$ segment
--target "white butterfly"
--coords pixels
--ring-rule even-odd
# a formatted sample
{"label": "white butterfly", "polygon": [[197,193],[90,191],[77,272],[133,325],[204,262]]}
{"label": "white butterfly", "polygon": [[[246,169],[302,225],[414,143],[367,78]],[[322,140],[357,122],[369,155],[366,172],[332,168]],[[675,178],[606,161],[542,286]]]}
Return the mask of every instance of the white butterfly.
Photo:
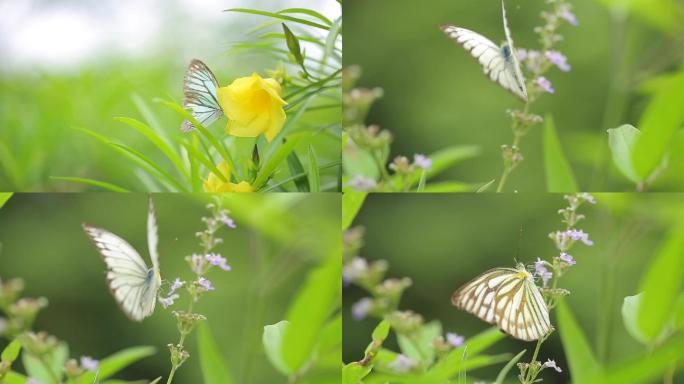
{"label": "white butterfly", "polygon": [[157,250],[158,241],[157,226],[154,207],[151,197],[149,203],[147,230],[148,247],[153,268],[148,268],[142,258],[131,245],[118,236],[106,230],[83,224],[83,228],[97,248],[107,266],[107,279],[110,290],[123,311],[131,320],[141,321],[153,313],[161,280],[159,269],[159,258]]}
{"label": "white butterfly", "polygon": [[450,25],[442,25],[441,29],[451,38],[462,45],[482,66],[485,74],[492,80],[496,82],[506,89],[510,91],[524,101],[527,102],[528,98],[525,82],[512,40],[508,24],[503,0],[502,1],[502,7],[503,21],[506,38],[506,41],[499,47],[490,40],[479,34],[470,30]]}
{"label": "white butterfly", "polygon": [[[223,112],[218,102],[217,91],[219,86],[215,77],[209,68],[201,61],[197,59],[193,59],[187,69],[184,80],[184,92],[183,107],[190,110],[191,114],[204,126],[208,126],[222,116]],[[194,126],[191,122],[186,120],[182,123],[181,128],[185,132],[193,130]]]}
{"label": "white butterfly", "polygon": [[524,264],[518,264],[516,268],[495,268],[486,272],[459,288],[452,296],[452,304],[470,313],[491,324],[496,324],[502,330],[517,339],[528,341],[536,340],[548,334],[552,329],[549,318],[548,308],[541,293],[535,284],[533,276],[526,270]]}

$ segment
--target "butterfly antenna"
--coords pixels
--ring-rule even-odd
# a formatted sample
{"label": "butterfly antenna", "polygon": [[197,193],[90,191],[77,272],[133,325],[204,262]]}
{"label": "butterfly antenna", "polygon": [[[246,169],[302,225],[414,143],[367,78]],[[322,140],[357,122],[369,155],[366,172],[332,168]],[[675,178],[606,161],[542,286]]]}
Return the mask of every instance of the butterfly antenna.
{"label": "butterfly antenna", "polygon": [[519,234],[519,239],[515,257],[516,265],[518,262],[519,257],[520,259],[520,252],[522,247],[524,228],[524,227],[521,223]]}

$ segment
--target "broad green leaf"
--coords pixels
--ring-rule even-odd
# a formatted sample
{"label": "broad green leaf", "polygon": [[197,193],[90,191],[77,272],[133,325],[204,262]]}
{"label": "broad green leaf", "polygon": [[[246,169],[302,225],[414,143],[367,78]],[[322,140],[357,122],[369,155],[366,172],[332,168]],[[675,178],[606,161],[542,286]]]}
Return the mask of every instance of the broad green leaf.
{"label": "broad green leaf", "polygon": [[442,334],[442,325],[437,321],[432,321],[425,324],[410,335],[398,334],[397,336],[397,340],[403,354],[417,361],[421,361],[424,366],[429,366],[435,358],[435,350],[433,347],[433,343],[434,339]]}
{"label": "broad green leaf", "polygon": [[452,181],[448,181],[446,182],[433,182],[426,186],[422,192],[429,193],[438,193],[461,192],[471,192],[475,190],[476,186],[472,184],[460,182]]}
{"label": "broad green leaf", "polygon": [[680,219],[673,227],[665,242],[651,262],[641,280],[640,289],[643,292],[637,319],[639,328],[647,340],[654,341],[660,335],[666,325],[672,318],[676,300],[684,282],[684,232],[684,219]]}
{"label": "broad green leaf", "polygon": [[506,377],[511,369],[522,357],[526,352],[526,350],[522,350],[505,365],[499,373],[494,384],[503,384]]}
{"label": "broad green leaf", "polygon": [[342,230],[348,229],[351,225],[354,219],[358,213],[368,193],[364,192],[353,192],[345,192],[342,197]]}
{"label": "broad green leaf", "polygon": [[632,155],[632,160],[636,172],[642,180],[647,179],[663,161],[667,153],[677,131],[684,122],[684,75],[684,71],[680,71],[676,78],[654,96],[648,105],[640,121],[639,126],[641,133],[636,142]]}
{"label": "broad green leaf", "polygon": [[336,350],[339,355],[337,362],[341,361],[342,357],[341,355],[342,335],[342,314],[338,312],[338,315],[333,318],[324,326],[317,348],[319,354]]}
{"label": "broad green leaf", "polygon": [[631,181],[636,184],[642,181],[635,171],[632,160],[632,154],[636,141],[640,134],[639,130],[629,124],[625,124],[617,128],[608,129],[608,141],[614,164],[623,175]]}
{"label": "broad green leaf", "polygon": [[357,384],[361,382],[361,380],[369,374],[372,368],[372,365],[368,365],[364,366],[357,362],[352,362],[352,363],[345,365],[342,370],[342,384]]}
{"label": "broad green leaf", "polygon": [[53,176],[50,178],[57,180],[61,180],[80,183],[97,187],[114,192],[123,193],[130,193],[131,191],[123,187],[107,182],[92,179],[76,177]]}
{"label": "broad green leaf", "polygon": [[0,192],[0,208],[2,208],[5,204],[11,197],[13,193],[9,192]]}
{"label": "broad green leaf", "polygon": [[334,310],[340,305],[341,291],[341,249],[332,249],[328,260],[321,266],[311,272],[295,297],[288,310],[286,317],[289,323],[284,335],[282,349],[284,362],[291,372],[295,372],[308,362],[319,338],[323,327]]}
{"label": "broad green leaf", "polygon": [[564,154],[557,133],[552,115],[547,115],[545,119],[544,136],[544,160],[546,179],[547,192],[557,193],[562,192],[569,193],[578,191],[577,182]]}
{"label": "broad green leaf", "polygon": [[0,360],[11,364],[16,360],[20,352],[21,348],[21,344],[17,339],[11,341],[8,346],[4,349],[0,355]]}
{"label": "broad green leaf", "polygon": [[[138,361],[155,354],[156,352],[155,348],[150,346],[139,346],[125,349],[115,353],[101,360],[98,368],[99,379],[103,380],[108,378],[132,364]],[[92,384],[95,379],[96,374],[92,372],[87,372],[76,381],[77,384]]]}
{"label": "broad green leaf", "polygon": [[289,367],[285,363],[282,354],[285,350],[282,342],[285,331],[288,326],[288,322],[284,320],[274,324],[265,326],[262,337],[262,341],[266,355],[271,364],[281,373],[286,376],[289,376],[292,372]]}
{"label": "broad green leaf", "polygon": [[[454,165],[465,160],[473,158],[479,155],[481,151],[479,147],[473,146],[452,146],[440,150],[429,155],[433,165],[426,175],[428,180],[436,176],[445,170]],[[416,174],[410,181],[410,185],[416,185],[420,179],[420,175]]]}
{"label": "broad green leaf", "polygon": [[309,188],[310,192],[320,192],[320,177],[317,160],[316,154],[314,149],[312,145],[309,145],[308,157],[309,165],[309,174],[308,172]]}
{"label": "broad green leaf", "polygon": [[63,367],[69,356],[69,352],[68,345],[63,342],[59,342],[55,348],[49,353],[43,356],[41,361],[36,357],[28,353],[22,353],[22,361],[28,376],[40,380],[45,383],[54,383],[56,378],[60,380],[63,376]]}
{"label": "broad green leaf", "polygon": [[[434,366],[431,372],[435,377],[448,378],[456,374],[459,370],[464,368],[471,369],[478,364],[488,364],[500,358],[498,357],[493,357],[481,360],[476,360],[480,357],[478,354],[507,336],[496,327],[492,327],[466,340],[463,346],[454,349],[445,357],[437,362]],[[463,352],[467,349],[469,357],[466,363],[462,361]],[[507,357],[502,361],[508,361]]]}
{"label": "broad green leaf", "polygon": [[567,357],[570,372],[575,383],[589,383],[588,378],[601,373],[601,368],[595,357],[593,352],[585,335],[577,323],[572,313],[564,300],[560,300],[557,306],[557,313],[558,327],[564,350]]}
{"label": "broad green leaf", "polygon": [[648,346],[649,341],[643,334],[638,325],[637,319],[639,303],[640,303],[642,294],[632,296],[628,296],[624,298],[621,312],[624,326],[628,333],[637,341]]}
{"label": "broad green leaf", "polygon": [[380,164],[375,160],[372,154],[355,144],[352,140],[348,140],[344,147],[344,152],[342,158],[344,173],[350,177],[361,176],[375,180],[378,180],[381,174]]}
{"label": "broad green leaf", "polygon": [[9,371],[4,378],[3,377],[1,383],[4,384],[26,384],[28,377],[25,376],[19,373],[11,371]]}
{"label": "broad green leaf", "polygon": [[684,294],[680,294],[680,295],[675,308],[675,313],[674,324],[675,328],[680,330],[684,328]]}
{"label": "broad green leaf", "polygon": [[219,349],[215,339],[207,323],[202,323],[198,330],[198,351],[203,380],[204,384],[230,384],[234,382],[229,370],[226,362]]}

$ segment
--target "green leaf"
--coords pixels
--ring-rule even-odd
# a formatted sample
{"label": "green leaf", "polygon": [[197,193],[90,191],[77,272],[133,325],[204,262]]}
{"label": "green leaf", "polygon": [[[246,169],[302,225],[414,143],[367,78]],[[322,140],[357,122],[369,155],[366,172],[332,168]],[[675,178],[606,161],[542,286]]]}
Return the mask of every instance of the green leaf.
{"label": "green leaf", "polygon": [[297,63],[301,65],[304,69],[304,60],[302,52],[298,38],[292,32],[286,25],[285,23],[281,23],[284,31],[286,43],[288,48],[290,52],[294,57]]}
{"label": "green leaf", "polygon": [[0,208],[2,208],[5,204],[11,197],[14,194],[10,192],[0,192]]}
{"label": "green leaf", "polygon": [[258,15],[289,21],[322,29],[329,30],[328,26],[316,23],[308,20],[281,14],[251,9],[241,8],[233,8],[224,10],[224,12],[235,12],[251,14]]}
{"label": "green leaf", "polygon": [[442,325],[437,321],[432,321],[425,324],[417,330],[409,335],[401,334],[397,334],[397,340],[403,354],[406,356],[418,361],[422,362],[424,366],[430,366],[435,357],[435,350],[433,347],[433,343],[434,339],[442,334]]}
{"label": "green leaf", "polygon": [[[448,355],[437,362],[434,366],[431,372],[436,377],[444,378],[445,379],[453,376],[462,369],[470,369],[479,364],[488,364],[494,361],[498,361],[499,357],[493,357],[481,360],[477,360],[480,356],[477,355],[492,345],[506,337],[507,336],[496,327],[492,327],[466,340],[463,346],[453,349]],[[469,355],[469,359],[464,362],[462,359],[465,348]],[[503,361],[509,360],[506,357]]]}
{"label": "green leaf", "polygon": [[311,134],[307,133],[303,133],[299,134],[292,134],[284,144],[279,146],[277,151],[273,155],[269,157],[260,169],[254,182],[253,185],[256,189],[260,189],[268,180],[278,167],[296,147],[301,142],[306,142],[311,139]]}
{"label": "green leaf", "polygon": [[601,368],[595,357],[586,337],[577,323],[572,313],[564,300],[559,300],[557,307],[557,311],[558,327],[565,353],[567,357],[570,372],[575,383],[589,383],[588,379],[592,376],[601,373]]}
{"label": "green leaf", "polygon": [[368,193],[364,192],[353,192],[345,192],[342,197],[342,230],[344,231],[350,227],[354,219],[358,213]]}
{"label": "green leaf", "polygon": [[[478,156],[481,152],[479,147],[473,146],[452,146],[440,150],[429,155],[429,157],[432,161],[432,166],[427,175],[428,180],[454,165],[465,160]],[[416,185],[420,179],[420,175],[416,174],[411,178],[411,185]]]}
{"label": "green leaf", "polygon": [[7,347],[3,350],[0,356],[0,361],[8,363],[11,365],[17,358],[20,352],[21,348],[21,344],[17,339],[11,341]]}
{"label": "green leaf", "polygon": [[656,340],[672,317],[675,303],[684,281],[684,231],[684,218],[674,226],[663,245],[651,262],[641,280],[640,289],[643,293],[637,318],[639,328],[648,341]]}
{"label": "green leaf", "polygon": [[3,376],[1,383],[4,384],[26,384],[28,377],[25,376],[21,374],[11,371],[10,370],[4,378]]}
{"label": "green leaf", "polygon": [[420,174],[420,178],[418,184],[418,186],[416,190],[418,192],[423,192],[425,191],[426,185],[427,171],[425,170],[421,170]]}
{"label": "green leaf", "polygon": [[625,328],[630,335],[637,341],[648,346],[649,341],[643,334],[638,325],[637,320],[638,309],[642,294],[631,296],[626,296],[623,301],[621,312]]}
{"label": "green leaf", "polygon": [[320,192],[320,176],[319,172],[316,154],[313,146],[309,145],[309,154],[308,158],[309,162],[309,174],[308,172],[309,188],[310,192]]}
{"label": "green leaf", "polygon": [[342,384],[356,384],[360,383],[362,379],[368,375],[372,369],[372,365],[363,366],[358,362],[352,362],[352,363],[345,365],[342,370]]}
{"label": "green leaf", "polygon": [[629,124],[625,124],[617,128],[608,129],[608,135],[609,145],[614,163],[620,172],[631,181],[637,184],[642,181],[634,169],[632,161],[632,154],[636,141],[640,134],[639,130]]}
{"label": "green leaf", "polygon": [[421,192],[428,193],[438,193],[461,192],[471,192],[476,188],[472,184],[454,181],[449,181],[447,182],[434,182],[430,184],[425,186],[425,189]]}
{"label": "green leaf", "polygon": [[302,14],[310,16],[318,19],[329,26],[333,24],[332,21],[320,13],[310,9],[304,8],[287,8],[289,9],[284,9],[277,12],[277,13],[282,14]]}
{"label": "green leaf", "polygon": [[211,330],[207,323],[202,323],[198,330],[198,351],[203,380],[204,384],[230,384],[234,382],[225,360],[220,351]]}
{"label": "green leaf", "polygon": [[497,376],[496,380],[494,384],[503,384],[506,377],[508,373],[515,364],[519,361],[526,352],[526,350],[523,350],[520,352],[504,366]]}
{"label": "green leaf", "polygon": [[76,177],[56,176],[51,176],[51,179],[68,181],[80,183],[89,185],[97,187],[108,190],[113,192],[124,193],[130,193],[131,191],[127,189],[111,183],[92,179]]}
{"label": "green leaf", "polygon": [[67,344],[61,341],[52,351],[42,356],[42,361],[33,355],[26,353],[22,353],[22,361],[28,376],[46,383],[54,383],[56,378],[61,379],[63,376],[63,367],[69,356],[69,350]]}
{"label": "green leaf", "polygon": [[388,337],[390,329],[391,329],[390,324],[390,322],[386,320],[382,320],[375,328],[372,333],[372,340],[375,341],[382,343]]}
{"label": "green leaf", "polygon": [[677,131],[684,122],[684,75],[682,70],[677,77],[655,95],[648,105],[639,124],[641,134],[637,140],[632,155],[632,161],[637,174],[643,180],[647,179],[663,161]]}
{"label": "green leaf", "polygon": [[558,137],[552,115],[547,115],[545,119],[544,138],[544,161],[546,177],[547,192],[557,193],[562,192],[569,193],[578,191],[577,182],[564,154]]}
{"label": "green leaf", "polygon": [[198,161],[206,167],[209,171],[215,175],[224,182],[229,182],[226,176],[219,170],[215,164],[200,151],[191,144],[181,140],[178,142],[185,148],[188,153],[188,156]]}
{"label": "green leaf", "polygon": [[311,272],[305,282],[296,295],[287,312],[286,319],[290,322],[284,334],[282,349],[284,361],[290,372],[296,372],[309,361],[323,328],[333,311],[340,306],[341,290],[341,249],[331,249],[331,255],[325,263]]}
{"label": "green leaf", "polygon": [[284,350],[282,341],[285,331],[288,326],[288,322],[284,320],[274,324],[265,326],[262,337],[262,341],[267,358],[276,369],[285,376],[289,376],[292,372],[289,367],[285,364],[282,354]]}
{"label": "green leaf", "polygon": [[303,177],[299,177],[292,179],[299,192],[308,192],[309,190],[308,178],[306,177],[306,173],[300,160],[296,153],[297,152],[292,151],[287,158],[288,167],[292,176],[299,175],[304,175]]}
{"label": "green leaf", "polygon": [[[130,365],[142,359],[155,354],[156,352],[155,348],[150,346],[139,346],[125,349],[115,353],[101,360],[98,369],[99,379],[103,380],[110,377]],[[83,376],[79,377],[76,381],[77,384],[92,384],[97,374],[93,372],[86,372]]]}

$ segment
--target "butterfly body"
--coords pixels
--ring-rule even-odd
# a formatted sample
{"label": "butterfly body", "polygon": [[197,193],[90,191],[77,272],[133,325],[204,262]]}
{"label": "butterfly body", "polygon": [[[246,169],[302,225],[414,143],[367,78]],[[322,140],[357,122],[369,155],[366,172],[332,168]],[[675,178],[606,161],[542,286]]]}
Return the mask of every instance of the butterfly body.
{"label": "butterfly body", "polygon": [[127,242],[120,237],[106,230],[85,224],[83,226],[85,232],[95,245],[107,267],[106,277],[109,289],[122,310],[131,320],[140,321],[151,315],[154,311],[158,291],[161,285],[157,247],[158,240],[156,219],[151,198],[149,204],[147,231],[148,243],[152,267],[148,267],[137,251]]}
{"label": "butterfly body", "polygon": [[446,35],[460,44],[479,62],[482,67],[484,72],[490,79],[511,92],[525,102],[528,100],[527,92],[524,78],[515,51],[512,38],[508,26],[504,4],[502,0],[502,13],[506,42],[498,46],[485,37],[473,31],[460,27],[449,25],[442,25],[441,28]]}
{"label": "butterfly body", "polygon": [[485,272],[461,287],[452,296],[452,304],[472,314],[489,323],[498,325],[501,330],[516,338],[527,341],[537,340],[550,332],[552,328],[549,320],[548,309],[541,293],[535,284],[532,274],[526,270],[524,265],[519,264],[514,268],[495,268]]}

